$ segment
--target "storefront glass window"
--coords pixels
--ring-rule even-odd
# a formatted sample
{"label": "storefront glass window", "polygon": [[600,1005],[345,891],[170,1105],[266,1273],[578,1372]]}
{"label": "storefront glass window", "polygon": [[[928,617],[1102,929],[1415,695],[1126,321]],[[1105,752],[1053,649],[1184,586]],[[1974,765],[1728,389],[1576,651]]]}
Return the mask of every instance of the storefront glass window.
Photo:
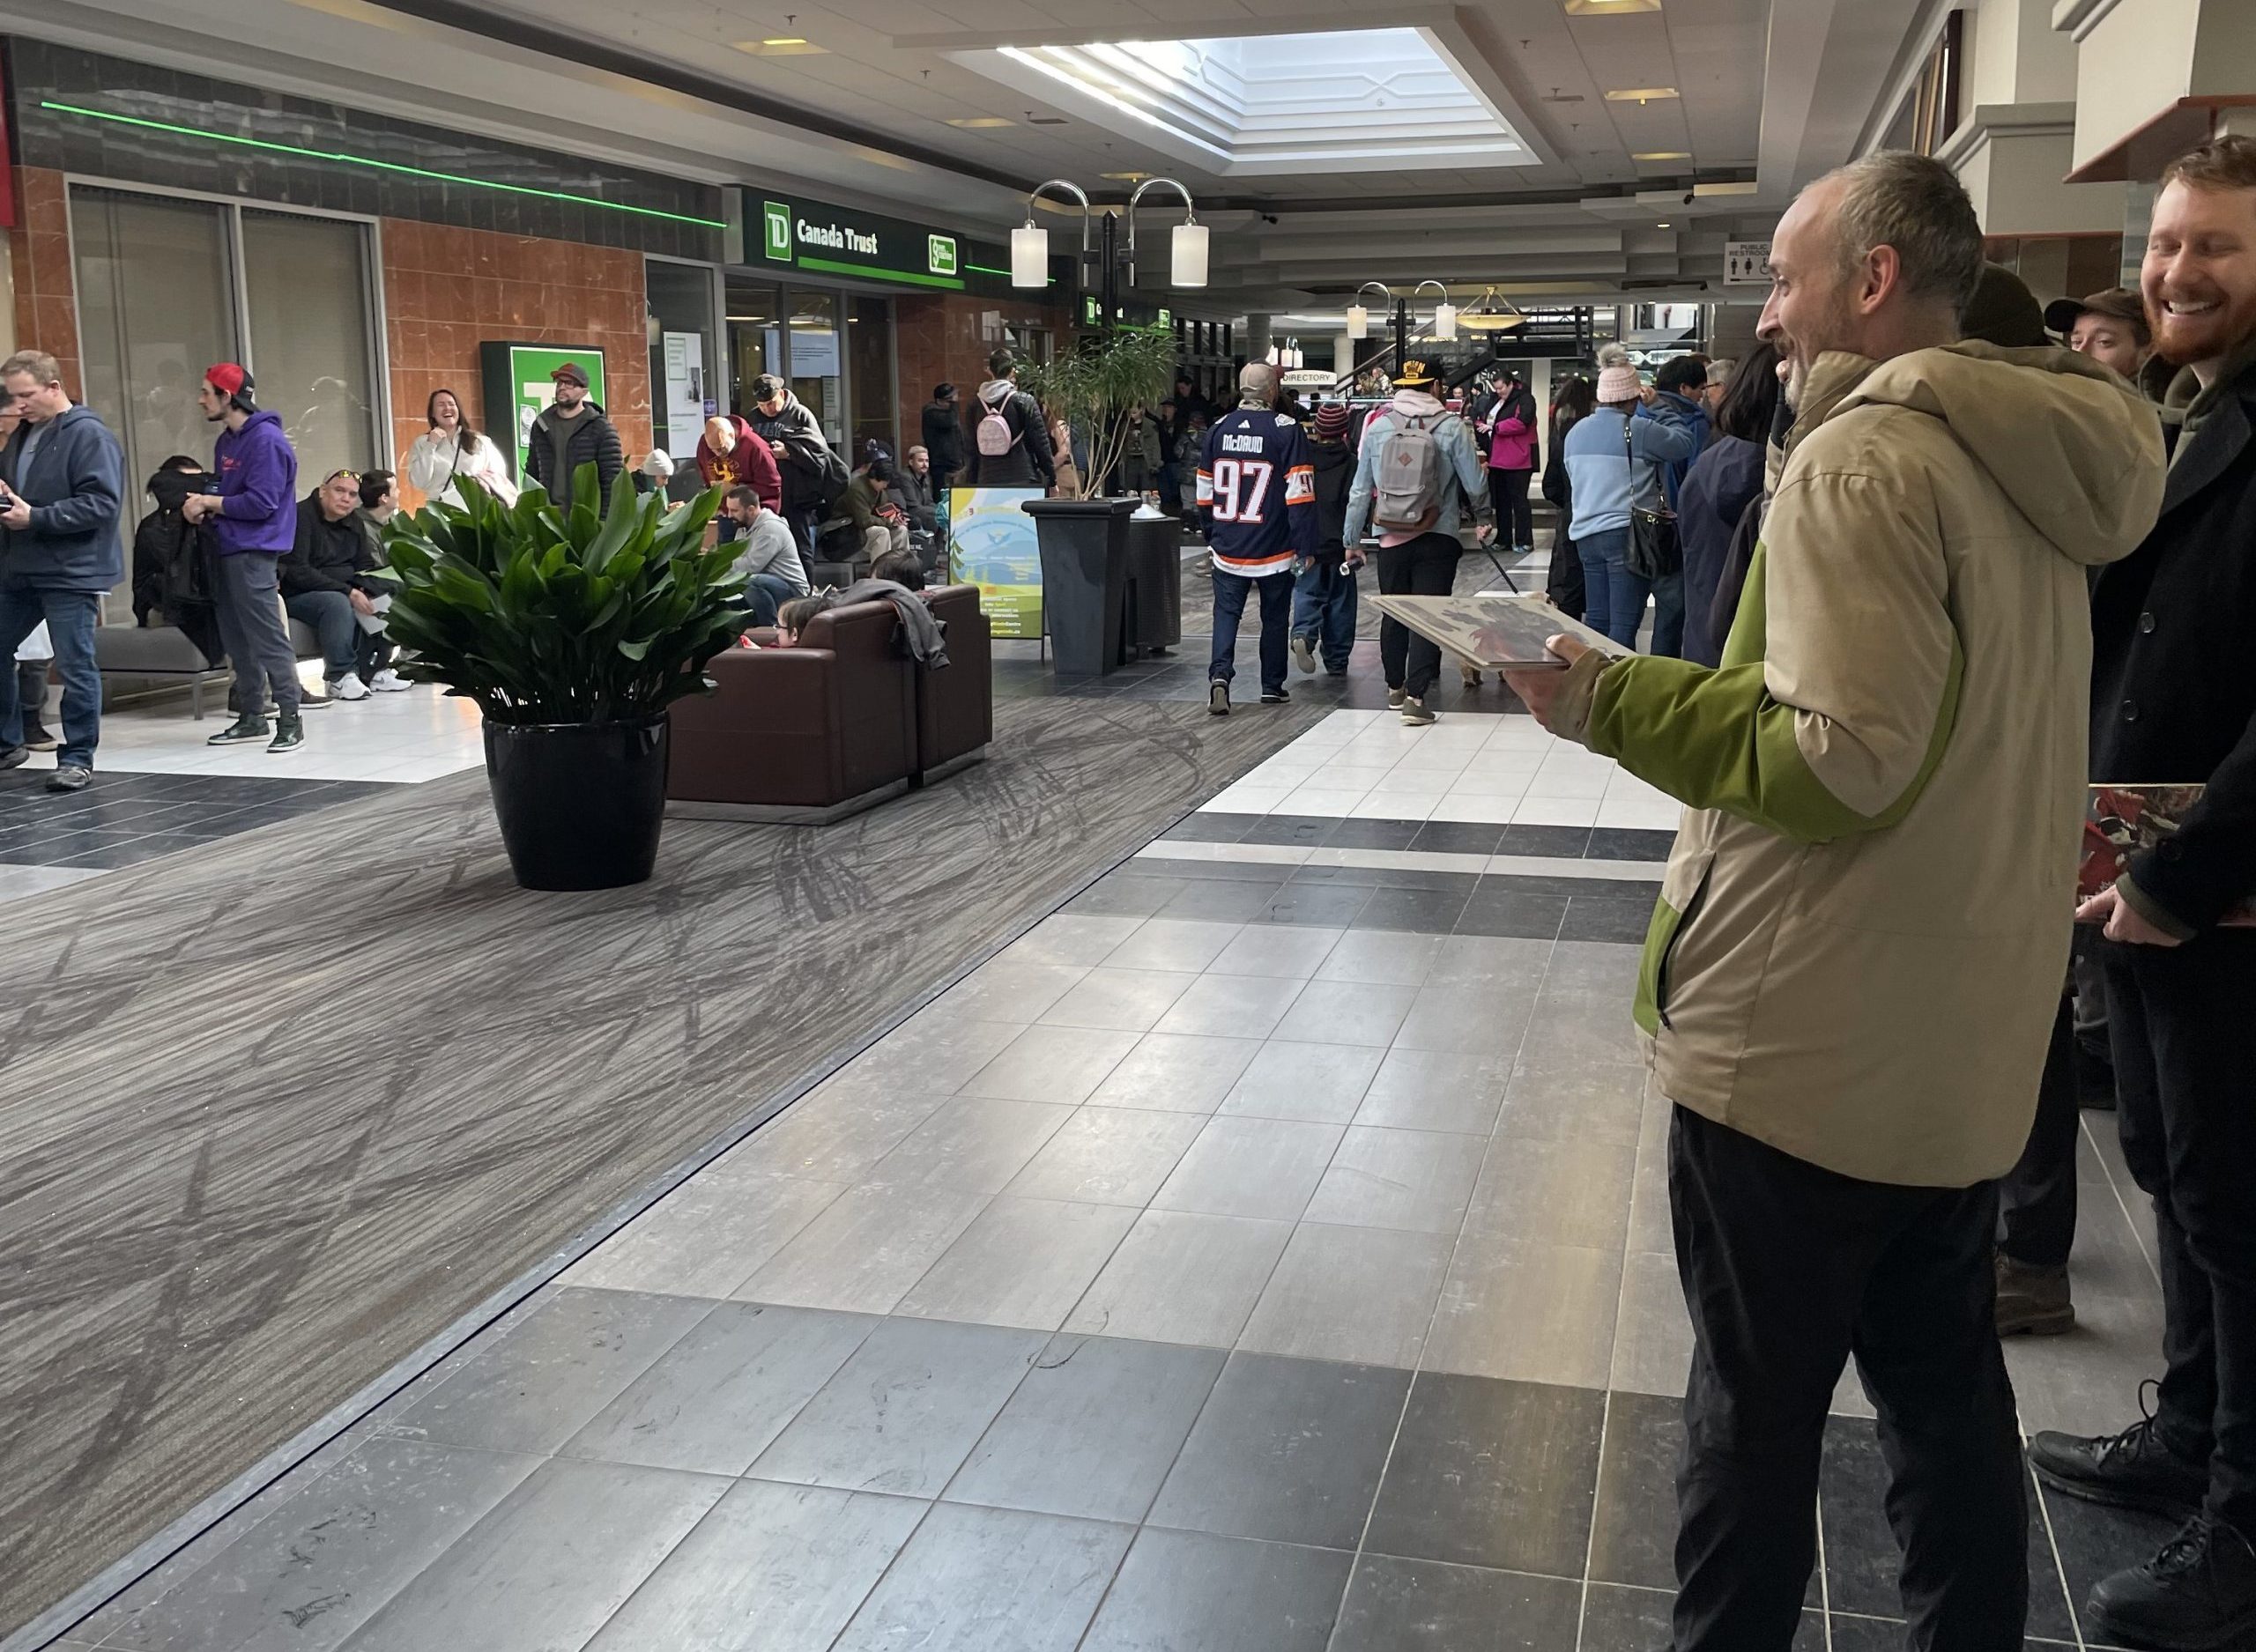
{"label": "storefront glass window", "polygon": [[850,300],[849,347],[855,463],[866,442],[874,439],[898,458],[902,450],[897,426],[891,305],[886,299],[857,296]]}
{"label": "storefront glass window", "polygon": [[844,456],[848,452],[837,294],[823,291],[797,290],[790,293],[790,376],[792,390],[813,413],[827,441]]}
{"label": "storefront glass window", "polygon": [[[712,380],[712,270],[697,266],[653,260],[646,262],[646,305],[657,325],[651,331],[650,361],[655,444],[664,448],[677,465],[669,493],[679,500],[694,496],[701,481],[693,459],[708,412],[720,411]],[[642,456],[629,455],[628,463],[639,463]]]}
{"label": "storefront glass window", "polygon": [[751,391],[751,382],[763,373],[783,374],[783,322],[780,292],[775,285],[730,274],[725,282],[726,320],[729,330],[732,385],[730,411],[750,418],[755,399]]}
{"label": "storefront glass window", "polygon": [[360,223],[244,210],[241,231],[254,366],[261,404],[278,411],[298,456],[301,476],[308,486],[339,469],[363,470],[376,463],[374,367],[369,347],[367,228]]}

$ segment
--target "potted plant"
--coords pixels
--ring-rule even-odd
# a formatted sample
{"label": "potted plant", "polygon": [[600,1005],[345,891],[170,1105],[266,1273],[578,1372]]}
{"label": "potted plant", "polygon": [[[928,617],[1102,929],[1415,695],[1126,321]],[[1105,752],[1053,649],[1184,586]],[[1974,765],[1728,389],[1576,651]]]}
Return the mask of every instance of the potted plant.
{"label": "potted plant", "polygon": [[1118,663],[1126,579],[1128,521],[1140,502],[1137,496],[1109,497],[1106,491],[1135,433],[1130,414],[1139,404],[1155,408],[1171,389],[1176,358],[1176,340],[1165,331],[1127,330],[1086,341],[1083,348],[1043,364],[1021,367],[1018,382],[1047,410],[1088,433],[1090,457],[1074,497],[1028,501],[1022,508],[1035,517],[1043,573],[1044,612],[1060,673],[1098,675]]}
{"label": "potted plant", "polygon": [[533,486],[506,507],[472,480],[458,484],[464,501],[396,517],[385,532],[389,579],[396,585],[386,621],[392,638],[415,654],[401,674],[476,700],[482,713],[490,789],[512,870],[522,886],[545,891],[615,887],[649,878],[664,808],[669,704],[709,687],[701,668],[748,624],[731,546],[706,551],[702,535],[721,499],[717,488],[679,506],[656,493],[639,496],[622,475],[603,512],[593,464],[580,465],[566,506]]}

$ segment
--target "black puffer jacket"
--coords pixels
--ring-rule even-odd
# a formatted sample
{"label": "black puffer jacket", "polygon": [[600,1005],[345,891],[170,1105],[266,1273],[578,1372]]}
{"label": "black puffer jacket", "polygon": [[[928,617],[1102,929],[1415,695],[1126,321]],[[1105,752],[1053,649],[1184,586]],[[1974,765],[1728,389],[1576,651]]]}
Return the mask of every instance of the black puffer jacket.
{"label": "black puffer jacket", "polygon": [[317,493],[300,501],[294,545],[278,563],[278,587],[285,598],[320,591],[344,593],[357,589],[371,596],[384,594],[389,587],[372,574],[380,561],[373,540],[358,511],[333,522],[323,514]]}
{"label": "black puffer jacket", "polygon": [[527,470],[531,480],[539,483],[553,499],[568,496],[572,478],[583,463],[594,463],[602,498],[608,501],[612,483],[624,467],[622,446],[616,429],[598,404],[590,400],[583,404],[585,411],[572,420],[568,447],[570,473],[561,478],[552,477],[553,444],[549,430],[558,413],[553,404],[536,418],[528,443]]}

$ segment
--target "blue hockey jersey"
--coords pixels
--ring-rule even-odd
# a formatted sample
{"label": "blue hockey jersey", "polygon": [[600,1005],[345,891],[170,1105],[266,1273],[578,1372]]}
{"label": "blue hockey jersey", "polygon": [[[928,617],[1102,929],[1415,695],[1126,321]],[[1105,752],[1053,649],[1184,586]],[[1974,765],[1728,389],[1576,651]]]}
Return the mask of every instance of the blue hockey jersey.
{"label": "blue hockey jersey", "polygon": [[1291,570],[1296,556],[1317,557],[1321,545],[1311,449],[1299,424],[1290,417],[1260,408],[1241,408],[1219,419],[1206,434],[1197,477],[1197,500],[1208,534],[1213,566],[1222,571],[1256,578]]}

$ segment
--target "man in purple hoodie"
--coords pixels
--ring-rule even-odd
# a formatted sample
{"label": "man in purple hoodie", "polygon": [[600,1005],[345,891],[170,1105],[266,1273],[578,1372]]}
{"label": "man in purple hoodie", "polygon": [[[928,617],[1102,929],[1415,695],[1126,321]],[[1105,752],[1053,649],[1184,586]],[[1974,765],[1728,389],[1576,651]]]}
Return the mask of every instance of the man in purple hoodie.
{"label": "man in purple hoodie", "polygon": [[[226,426],[215,442],[216,492],[189,496],[183,509],[189,522],[207,523],[212,530],[214,596],[221,635],[234,669],[238,721],[207,742],[214,746],[267,740],[270,753],[291,752],[302,744],[301,684],[278,596],[278,563],[293,547],[295,537],[297,459],[277,414],[256,408],[253,378],[237,363],[219,363],[208,369],[197,399],[208,420]],[[270,688],[278,713],[271,730],[261,709]]]}

